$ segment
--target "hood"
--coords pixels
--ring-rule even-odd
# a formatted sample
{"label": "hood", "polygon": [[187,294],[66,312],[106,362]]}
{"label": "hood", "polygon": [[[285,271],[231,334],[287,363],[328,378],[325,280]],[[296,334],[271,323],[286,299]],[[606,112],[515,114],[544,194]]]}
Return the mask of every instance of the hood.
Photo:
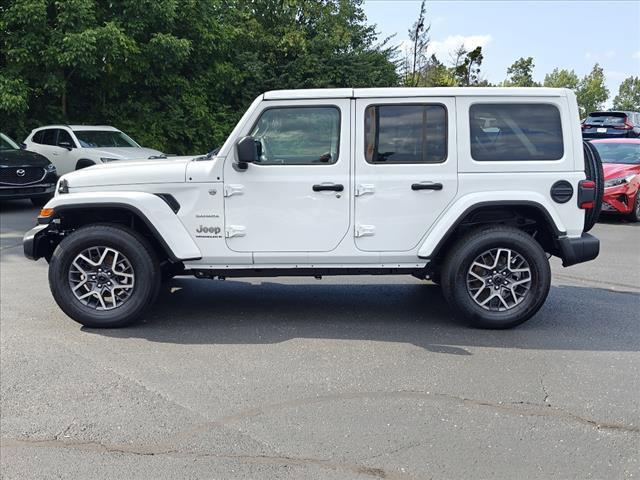
{"label": "hood", "polygon": [[37,153],[25,150],[15,149],[17,150],[0,150],[0,166],[14,167],[25,166],[46,167],[50,163],[47,158]]}
{"label": "hood", "polygon": [[626,176],[632,174],[640,174],[640,165],[623,164],[609,163],[603,163],[603,169],[605,177],[605,180]]}
{"label": "hood", "polygon": [[162,152],[147,148],[139,147],[101,147],[89,149],[92,153],[101,157],[113,158],[121,160],[130,159],[147,159],[151,156],[160,156],[164,155]]}
{"label": "hood", "polygon": [[188,156],[186,157],[171,157],[159,160],[126,161],[101,164],[79,170],[66,174],[62,178],[68,181],[70,191],[82,187],[117,186],[139,184],[168,183],[180,183],[185,182],[186,165],[195,157]]}

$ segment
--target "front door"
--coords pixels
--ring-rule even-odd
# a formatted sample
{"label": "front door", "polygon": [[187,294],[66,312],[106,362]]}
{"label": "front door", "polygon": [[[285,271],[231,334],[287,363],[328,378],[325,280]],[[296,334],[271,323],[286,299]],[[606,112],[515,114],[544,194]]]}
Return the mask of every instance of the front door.
{"label": "front door", "polygon": [[416,248],[428,230],[456,196],[457,190],[457,159],[455,125],[455,98],[427,98],[395,99],[360,99],[356,101],[355,196],[355,218],[354,235],[357,248],[364,251],[408,251]]}
{"label": "front door", "polygon": [[225,234],[228,248],[241,252],[325,252],[335,249],[348,232],[349,226],[350,178],[350,103],[348,99],[326,101],[312,100],[292,102],[270,101],[263,102],[242,135],[250,135],[260,142],[262,152],[259,162],[251,164],[243,171],[233,167],[237,157],[235,148],[226,159],[224,168],[225,212]]}

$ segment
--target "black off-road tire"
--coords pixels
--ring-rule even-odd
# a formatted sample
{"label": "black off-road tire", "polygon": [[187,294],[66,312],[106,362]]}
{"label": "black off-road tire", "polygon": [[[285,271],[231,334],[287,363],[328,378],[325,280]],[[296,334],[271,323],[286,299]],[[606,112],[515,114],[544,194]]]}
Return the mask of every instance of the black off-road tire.
{"label": "black off-road tire", "polygon": [[[547,256],[538,242],[527,233],[515,228],[506,226],[485,226],[472,230],[458,240],[448,253],[441,272],[441,283],[443,295],[457,318],[475,327],[490,329],[502,329],[511,328],[523,323],[531,317],[540,309],[547,297],[550,288],[551,272]],[[516,252],[524,258],[528,264],[531,272],[531,287],[520,303],[505,311],[488,311],[474,301],[467,287],[468,272],[475,259],[484,252],[494,248],[505,248]]]}
{"label": "black off-road tire", "polygon": [[593,181],[596,185],[595,199],[593,208],[585,210],[584,232],[590,231],[597,222],[601,211],[604,192],[604,174],[601,159],[599,154],[595,147],[588,141],[583,141],[585,173],[587,179]]}
{"label": "black off-road tire", "polygon": [[[97,224],[80,228],[64,239],[55,249],[49,265],[49,282],[51,291],[56,302],[67,315],[80,324],[93,328],[114,328],[129,325],[139,318],[145,310],[157,297],[160,287],[161,273],[155,253],[145,238],[136,232],[118,225]],[[84,305],[72,292],[69,280],[69,271],[74,260],[77,255],[92,246],[103,246],[113,248],[122,253],[130,261],[135,277],[134,286],[127,301],[110,310],[100,310]]]}

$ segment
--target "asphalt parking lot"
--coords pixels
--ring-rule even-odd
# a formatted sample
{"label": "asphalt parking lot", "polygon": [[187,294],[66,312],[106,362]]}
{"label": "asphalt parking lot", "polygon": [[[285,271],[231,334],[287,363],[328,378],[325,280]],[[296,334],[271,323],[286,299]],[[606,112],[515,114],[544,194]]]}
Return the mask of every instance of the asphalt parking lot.
{"label": "asphalt parking lot", "polygon": [[602,242],[602,255],[594,262],[563,269],[554,261],[554,284],[547,303],[535,318],[513,331],[487,331],[470,329],[453,321],[437,287],[411,278],[270,279],[213,281],[179,278],[169,285],[142,324],[122,330],[89,330],[68,319],[55,305],[48,288],[45,261],[31,262],[22,257],[21,236],[34,222],[36,211],[28,201],[0,203],[0,301],[1,477],[8,479],[53,478],[110,479],[214,478],[218,479],[469,478],[638,478],[640,470],[640,225],[610,219],[593,229]]}

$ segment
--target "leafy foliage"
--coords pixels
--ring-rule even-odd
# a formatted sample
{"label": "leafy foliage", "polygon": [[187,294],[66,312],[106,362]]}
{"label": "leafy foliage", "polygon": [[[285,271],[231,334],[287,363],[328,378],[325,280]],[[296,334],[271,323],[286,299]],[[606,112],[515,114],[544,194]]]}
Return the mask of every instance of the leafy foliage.
{"label": "leafy foliage", "polygon": [[223,141],[250,102],[262,91],[285,88],[391,86],[398,85],[394,50],[379,42],[374,27],[366,23],[360,0],[111,0],[0,0],[0,129],[20,140],[34,127],[54,123],[112,124],[124,130],[143,145],[171,153],[198,153],[208,151]]}
{"label": "leafy foliage", "polygon": [[543,84],[545,87],[558,88],[568,88],[573,90],[577,90],[579,83],[579,79],[573,70],[569,71],[570,70],[555,68],[553,71],[545,76]]}
{"label": "leafy foliage", "polygon": [[540,86],[540,84],[533,79],[533,70],[535,66],[532,56],[526,58],[522,57],[514,62],[507,70],[508,77],[503,86],[522,87],[531,87]]}
{"label": "leafy foliage", "polygon": [[602,110],[605,102],[609,96],[609,91],[605,84],[605,79],[602,67],[596,63],[590,73],[580,80],[576,94],[581,111],[581,115],[585,115],[591,112]]}
{"label": "leafy foliage", "polygon": [[613,107],[615,110],[640,111],[640,77],[633,77],[633,76],[625,79],[621,84],[619,88],[619,92],[613,100]]}

